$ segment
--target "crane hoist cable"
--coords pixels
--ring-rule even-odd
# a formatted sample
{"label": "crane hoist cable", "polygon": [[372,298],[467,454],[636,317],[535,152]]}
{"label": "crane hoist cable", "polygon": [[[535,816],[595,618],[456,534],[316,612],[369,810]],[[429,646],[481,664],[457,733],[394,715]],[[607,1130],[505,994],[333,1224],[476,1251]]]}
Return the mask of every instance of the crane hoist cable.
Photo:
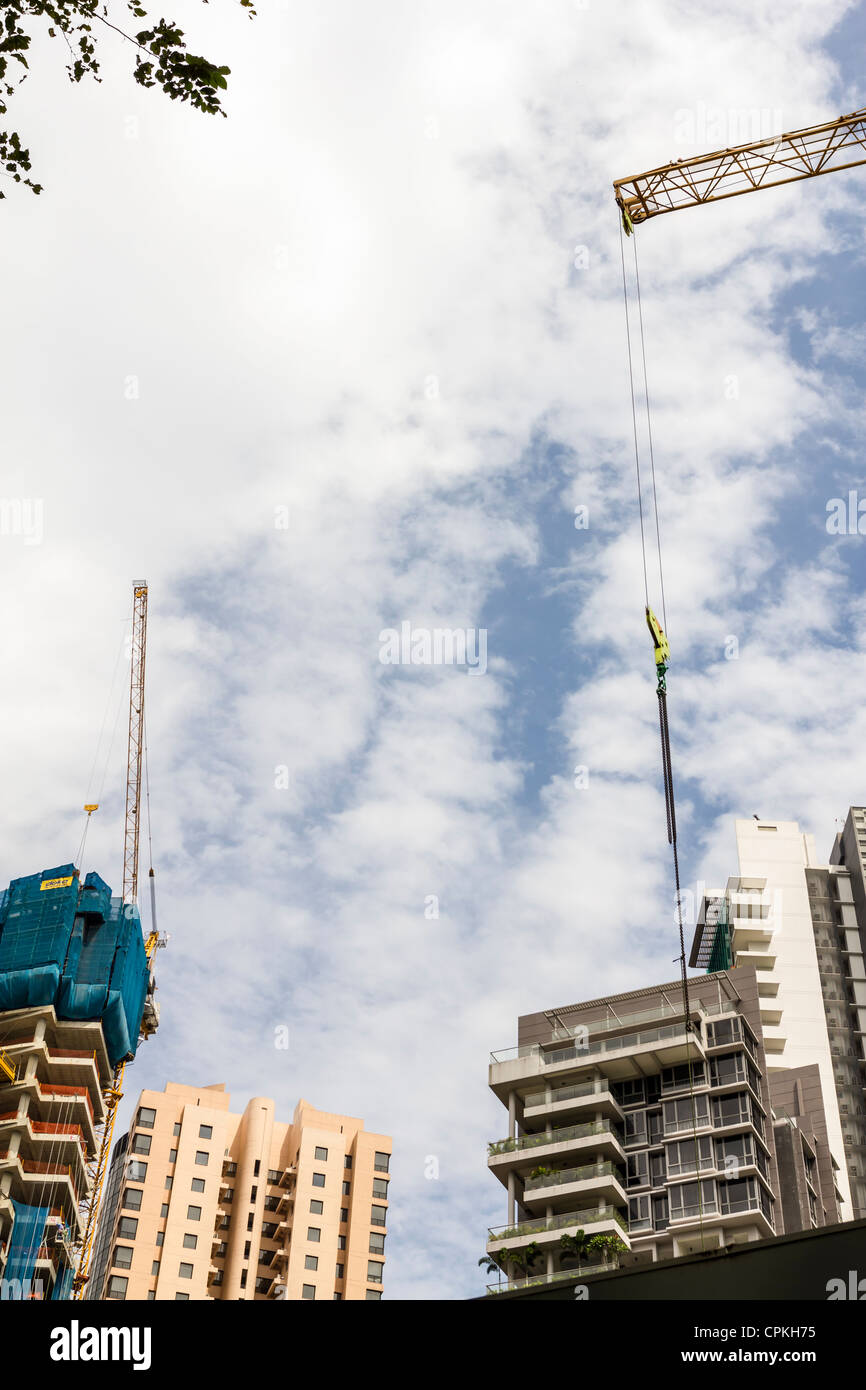
{"label": "crane hoist cable", "polygon": [[702,1183],[691,1037],[692,1025],[688,983],[677,837],[676,808],[667,702],[666,677],[670,661],[670,646],[666,631],[667,624],[662,547],[652,434],[651,413],[648,385],[645,342],[636,241],[633,241],[635,262],[635,281],[647,432],[651,471],[652,493],[660,587],[664,625],[659,620],[650,605],[647,556],[636,398],[623,232],[621,223],[620,238],[626,332],[642,559],[645,595],[645,618],[652,639],[657,681],[657,695],[668,842],[672,850],[680,953],[679,957],[693,1138],[697,1172],[698,1220],[702,1248],[704,1243]]}

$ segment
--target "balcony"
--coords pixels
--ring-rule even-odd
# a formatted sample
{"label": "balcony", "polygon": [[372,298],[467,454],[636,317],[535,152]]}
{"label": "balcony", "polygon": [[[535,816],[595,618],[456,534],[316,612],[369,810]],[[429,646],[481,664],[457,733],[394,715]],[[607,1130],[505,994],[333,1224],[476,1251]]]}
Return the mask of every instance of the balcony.
{"label": "balcony", "polygon": [[643,1073],[630,1059],[636,1054],[651,1062],[651,1068],[655,1070],[705,1056],[699,1035],[687,1031],[683,1021],[675,1023],[572,1044],[561,1048],[545,1048],[538,1044],[528,1044],[491,1054],[489,1085],[502,1099],[523,1082],[593,1066],[611,1079],[629,1079]]}
{"label": "balcony", "polygon": [[523,1117],[525,1122],[547,1116],[557,1118],[584,1113],[588,1111],[605,1116],[610,1119],[623,1120],[623,1112],[605,1081],[593,1079],[575,1084],[531,1093],[524,1098],[524,1112]]}
{"label": "balcony", "polygon": [[530,1219],[513,1226],[489,1228],[487,1248],[494,1252],[509,1243],[525,1244],[533,1241],[549,1247],[558,1246],[562,1234],[573,1230],[593,1228],[594,1232],[607,1230],[612,1234],[617,1234],[628,1244],[628,1224],[622,1213],[611,1208],[603,1210],[592,1208],[543,1218]]}
{"label": "balcony", "polygon": [[624,1172],[612,1163],[604,1162],[586,1166],[557,1170],[527,1178],[524,1188],[523,1204],[527,1206],[539,1202],[551,1205],[573,1202],[582,1198],[603,1199],[606,1203],[626,1205],[627,1197]]}
{"label": "balcony", "polygon": [[598,1121],[495,1141],[488,1146],[488,1164],[495,1172],[504,1173],[525,1164],[528,1156],[539,1161],[545,1157],[561,1156],[570,1151],[590,1151],[593,1156],[624,1159],[621,1136],[609,1121]]}
{"label": "balcony", "polygon": [[576,1264],[573,1268],[560,1270],[550,1274],[533,1275],[520,1279],[487,1286],[487,1293],[492,1295],[546,1286],[563,1280],[598,1273],[608,1272],[618,1267],[618,1259],[612,1255],[606,1262],[590,1262]]}

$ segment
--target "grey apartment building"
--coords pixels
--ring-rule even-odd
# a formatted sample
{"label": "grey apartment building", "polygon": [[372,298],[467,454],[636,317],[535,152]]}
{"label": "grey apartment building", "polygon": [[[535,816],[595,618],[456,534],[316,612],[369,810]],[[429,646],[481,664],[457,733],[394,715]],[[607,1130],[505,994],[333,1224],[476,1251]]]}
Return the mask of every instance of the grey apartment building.
{"label": "grey apartment building", "polygon": [[[765,1055],[757,974],[751,966],[690,978],[687,1015],[680,981],[527,1015],[518,1020],[518,1046],[492,1054],[488,1082],[508,1113],[507,1133],[489,1145],[488,1167],[505,1188],[506,1223],[489,1231],[488,1254],[500,1263],[511,1286],[552,1281],[574,1272],[579,1257],[562,1236],[617,1236],[625,1250],[623,1261],[665,1259],[839,1221],[835,1164],[828,1145],[819,1069],[812,1064],[770,1076]],[[605,1261],[604,1251],[579,1255],[581,1269]]]}

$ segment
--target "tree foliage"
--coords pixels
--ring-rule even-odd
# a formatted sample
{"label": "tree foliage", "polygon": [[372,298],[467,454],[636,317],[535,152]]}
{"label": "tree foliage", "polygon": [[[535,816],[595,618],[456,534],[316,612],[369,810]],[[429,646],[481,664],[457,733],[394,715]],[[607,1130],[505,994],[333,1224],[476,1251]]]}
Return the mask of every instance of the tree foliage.
{"label": "tree foliage", "polygon": [[[101,82],[97,43],[105,29],[132,46],[134,57],[134,80],[142,87],[160,86],[170,99],[186,102],[209,115],[225,115],[219,93],[227,88],[229,68],[187,51],[184,33],[173,21],[162,18],[132,33],[110,21],[108,5],[97,0],[0,0],[0,119],[8,113],[8,102],[29,73],[28,51],[37,28],[44,25],[49,37],[65,43],[69,80],[78,84],[85,76]],[[25,185],[38,194],[43,186],[32,179],[30,151],[23,146],[17,130],[0,132],[0,170],[6,178]],[[134,21],[148,20],[148,15],[139,0],[124,0]],[[251,16],[255,15],[254,0],[238,0]],[[0,198],[6,196],[0,186]]]}

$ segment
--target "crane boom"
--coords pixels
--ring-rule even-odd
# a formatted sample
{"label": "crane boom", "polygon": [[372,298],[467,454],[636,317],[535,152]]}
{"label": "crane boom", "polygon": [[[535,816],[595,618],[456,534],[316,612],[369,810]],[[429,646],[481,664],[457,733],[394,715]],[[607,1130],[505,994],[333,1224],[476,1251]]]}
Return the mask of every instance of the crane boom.
{"label": "crane boom", "polygon": [[[133,607],[127,765],[122,902],[135,905],[137,897],[141,787],[144,723],[144,693],[148,589],[146,581],[135,581],[133,587]],[[126,1062],[116,1065],[111,1085],[104,1094],[106,1109],[97,1155],[90,1172],[91,1190],[77,1268],[73,1283],[73,1297],[79,1300],[84,1297],[97,1227],[105,1178],[109,1160],[117,1111],[122,1095],[122,1084]],[[146,943],[146,955],[149,962],[158,943],[153,930]]]}
{"label": "crane boom", "polygon": [[135,903],[137,899],[142,760],[143,746],[145,666],[148,588],[145,581],[134,583],[127,770],[123,879],[122,897],[124,903]]}
{"label": "crane boom", "polygon": [[708,154],[677,160],[644,173],[614,181],[615,198],[622,212],[626,231],[654,216],[845,169],[866,163],[866,108],[824,124]]}

